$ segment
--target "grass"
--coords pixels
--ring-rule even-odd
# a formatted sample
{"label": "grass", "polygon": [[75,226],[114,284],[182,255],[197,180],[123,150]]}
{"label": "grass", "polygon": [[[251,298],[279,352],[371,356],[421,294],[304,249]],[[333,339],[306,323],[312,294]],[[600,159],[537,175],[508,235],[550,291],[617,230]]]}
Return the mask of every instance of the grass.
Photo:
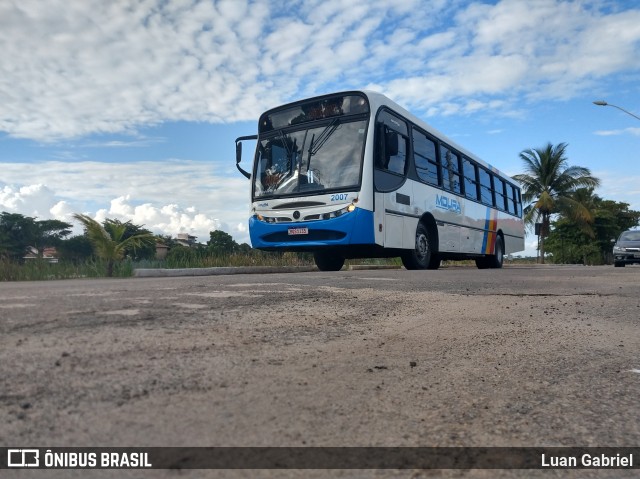
{"label": "grass", "polygon": [[[172,258],[165,260],[147,260],[133,261],[129,259],[114,263],[113,277],[131,277],[135,268],[199,268],[233,266],[307,266],[315,264],[311,255],[299,255],[294,253],[270,254],[263,253],[257,254],[249,254],[235,254],[224,256],[196,256],[177,258]],[[22,263],[0,259],[0,281],[24,281],[106,277],[106,262],[98,259],[92,259],[81,262],[75,262],[61,260],[57,263],[50,263],[45,260],[32,260]]]}
{"label": "grass", "polygon": [[[57,263],[50,263],[45,260],[30,260],[24,263],[15,262],[4,259],[0,259],[0,281],[19,281],[42,280],[68,279],[75,278],[94,278],[106,276],[106,262],[97,259],[93,259],[78,263],[67,261],[61,261]],[[116,264],[114,268],[114,276],[121,277],[125,277],[132,276],[134,267],[132,261],[123,261]]]}
{"label": "grass", "polygon": [[[312,254],[253,252],[227,255],[208,256],[192,255],[169,258],[165,260],[145,260],[135,261],[128,259],[118,262],[114,266],[113,277],[132,277],[134,269],[143,268],[191,268],[261,266],[314,266]],[[24,263],[13,262],[6,259],[0,259],[0,281],[24,281],[106,277],[106,263],[98,259],[91,259],[81,262],[66,261],[62,260],[57,263],[50,263],[45,260],[30,260]],[[386,265],[401,266],[400,258],[380,258],[347,260],[346,265]],[[476,265],[473,261],[443,262],[443,267],[450,265]],[[527,260],[514,259],[510,264],[528,264]]]}

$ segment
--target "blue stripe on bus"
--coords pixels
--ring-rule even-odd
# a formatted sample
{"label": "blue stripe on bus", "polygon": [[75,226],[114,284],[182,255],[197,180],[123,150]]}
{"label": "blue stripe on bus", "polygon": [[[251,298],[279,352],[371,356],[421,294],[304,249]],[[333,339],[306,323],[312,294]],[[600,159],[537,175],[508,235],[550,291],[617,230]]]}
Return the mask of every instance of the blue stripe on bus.
{"label": "blue stripe on bus", "polygon": [[[267,223],[252,217],[249,221],[249,228],[252,246],[254,248],[277,248],[300,247],[335,246],[358,244],[375,244],[374,229],[374,219],[373,212],[359,208],[357,208],[352,212],[333,219],[300,222],[280,223]],[[290,228],[301,228],[308,227],[310,234],[314,229],[327,231],[333,231],[346,234],[343,238],[336,240],[304,241],[301,237],[297,237],[295,241],[265,241],[264,238],[275,233],[287,233]]]}
{"label": "blue stripe on bus", "polygon": [[484,230],[483,241],[482,245],[481,252],[484,253],[486,249],[489,236],[489,231],[491,215],[491,208],[487,207],[486,212],[486,216]]}

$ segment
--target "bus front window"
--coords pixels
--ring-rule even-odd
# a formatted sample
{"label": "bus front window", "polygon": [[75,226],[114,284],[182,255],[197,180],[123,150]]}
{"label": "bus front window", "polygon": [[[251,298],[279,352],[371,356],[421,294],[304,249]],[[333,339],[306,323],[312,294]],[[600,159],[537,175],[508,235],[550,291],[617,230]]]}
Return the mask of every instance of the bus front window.
{"label": "bus front window", "polygon": [[311,125],[306,129],[300,129],[293,131],[279,131],[270,137],[259,142],[257,163],[254,178],[254,198],[263,197],[309,195],[321,194],[326,190],[342,190],[358,188],[360,181],[360,175],[366,132],[366,120],[345,122],[334,119],[331,123],[318,126]]}

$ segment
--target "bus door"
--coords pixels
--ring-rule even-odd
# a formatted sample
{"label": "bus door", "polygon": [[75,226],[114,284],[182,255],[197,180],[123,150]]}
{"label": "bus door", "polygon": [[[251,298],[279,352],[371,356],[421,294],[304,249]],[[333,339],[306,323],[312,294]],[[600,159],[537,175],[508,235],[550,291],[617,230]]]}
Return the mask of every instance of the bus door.
{"label": "bus door", "polygon": [[387,248],[414,248],[415,222],[410,216],[413,194],[411,182],[406,182],[408,163],[409,142],[407,125],[404,121],[384,110],[379,116],[376,126],[376,136],[374,158],[374,182],[376,189],[376,222],[383,225],[382,238],[383,245]]}

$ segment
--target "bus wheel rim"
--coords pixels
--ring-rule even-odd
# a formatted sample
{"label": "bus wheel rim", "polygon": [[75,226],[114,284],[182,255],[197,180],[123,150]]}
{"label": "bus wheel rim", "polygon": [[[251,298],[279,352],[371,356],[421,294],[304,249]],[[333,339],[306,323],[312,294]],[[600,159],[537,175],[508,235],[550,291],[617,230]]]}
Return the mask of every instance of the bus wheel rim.
{"label": "bus wheel rim", "polygon": [[428,253],[428,244],[427,237],[423,234],[419,234],[416,238],[416,252],[419,257],[424,258]]}

